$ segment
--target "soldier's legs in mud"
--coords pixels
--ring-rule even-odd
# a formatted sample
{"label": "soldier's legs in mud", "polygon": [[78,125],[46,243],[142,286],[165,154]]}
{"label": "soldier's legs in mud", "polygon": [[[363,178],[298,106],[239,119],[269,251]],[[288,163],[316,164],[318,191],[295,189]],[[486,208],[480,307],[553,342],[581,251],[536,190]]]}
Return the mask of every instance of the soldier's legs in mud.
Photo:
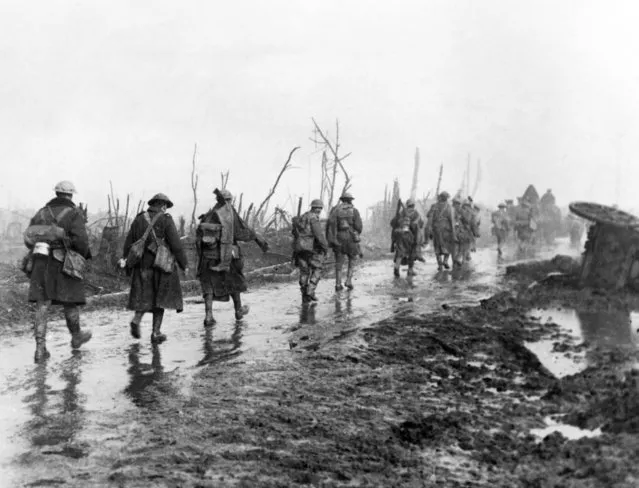
{"label": "soldier's legs in mud", "polygon": [[450,269],[450,264],[449,266],[448,260],[450,255],[448,253],[444,253],[442,257],[442,264],[445,269]]}
{"label": "soldier's legs in mud", "polygon": [[163,320],[164,312],[164,308],[154,308],[152,314],[153,312],[153,328],[151,336],[151,342],[155,344],[159,344],[164,342],[167,338],[166,334],[161,333],[161,328]]}
{"label": "soldier's legs in mud", "polygon": [[399,278],[400,274],[401,257],[400,257],[396,255],[394,261],[394,276]]}
{"label": "soldier's legs in mud", "polygon": [[502,251],[503,235],[498,232],[496,236],[497,240],[497,246],[498,256],[501,257],[502,255]]}
{"label": "soldier's legs in mud", "polygon": [[299,257],[297,262],[299,270],[299,282],[301,295],[304,302],[309,300],[308,295],[307,297],[310,276],[311,272],[308,261]]}
{"label": "soldier's legs in mud", "polygon": [[442,271],[443,267],[443,259],[441,254],[437,253],[435,254],[438,270],[438,271]]}
{"label": "soldier's legs in mud", "polygon": [[213,298],[212,294],[204,294],[205,313],[204,326],[209,327],[213,326],[216,322],[213,316]]}
{"label": "soldier's legs in mud", "polygon": [[335,290],[340,292],[343,288],[341,278],[343,264],[345,257],[341,252],[335,252]]}
{"label": "soldier's legs in mud", "polygon": [[38,302],[36,306],[35,316],[34,331],[36,346],[34,357],[34,362],[38,363],[47,359],[51,355],[46,348],[47,315],[48,309],[48,304],[45,302]]}
{"label": "soldier's legs in mud", "polygon": [[136,339],[140,339],[141,335],[140,334],[140,324],[144,314],[144,312],[136,311],[133,318],[130,323],[130,330],[131,336]]}
{"label": "soldier's legs in mud", "polygon": [[354,287],[352,280],[354,272],[355,265],[357,258],[356,256],[348,256],[348,260],[347,277],[345,284],[346,288],[351,289],[355,288]]}
{"label": "soldier's legs in mud", "polygon": [[230,295],[233,301],[235,312],[235,316],[236,320],[240,320],[249,313],[249,307],[245,305],[242,305],[241,296],[239,292],[236,292]]}
{"label": "soldier's legs in mud", "polygon": [[92,335],[91,331],[82,331],[80,325],[80,318],[79,307],[74,304],[64,304],[63,310],[66,321],[67,327],[72,337],[71,345],[75,350],[91,339]]}
{"label": "soldier's legs in mud", "polygon": [[307,296],[309,300],[313,301],[317,301],[317,298],[315,294],[315,291],[321,277],[321,268],[312,267],[310,273],[308,280],[306,296]]}
{"label": "soldier's legs in mud", "polygon": [[407,276],[412,276],[416,275],[416,271],[415,273],[414,268],[415,259],[411,258],[408,258],[408,265]]}
{"label": "soldier's legs in mud", "polygon": [[462,266],[464,260],[465,254],[465,250],[464,246],[460,243],[455,243],[453,251],[453,267],[458,268]]}

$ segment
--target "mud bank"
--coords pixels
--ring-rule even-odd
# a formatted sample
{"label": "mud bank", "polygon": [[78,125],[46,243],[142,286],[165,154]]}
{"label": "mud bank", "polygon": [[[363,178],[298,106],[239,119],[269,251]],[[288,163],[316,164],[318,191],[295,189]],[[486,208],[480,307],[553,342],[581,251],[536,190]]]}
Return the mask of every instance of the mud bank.
{"label": "mud bank", "polygon": [[[639,405],[636,345],[631,341],[605,341],[599,333],[602,323],[576,338],[561,322],[545,316],[546,308],[584,305],[589,312],[608,312],[621,303],[629,315],[634,308],[633,298],[575,289],[566,280],[531,287],[531,277],[511,272],[508,289],[472,306],[442,306],[440,311],[425,311],[416,300],[395,308],[392,316],[362,330],[344,323],[339,330],[313,322],[311,310],[301,310],[299,324],[283,333],[288,337],[290,352],[266,359],[229,355],[225,347],[211,347],[186,394],[174,394],[176,379],[149,366],[138,409],[131,413],[126,429],[111,429],[98,452],[90,453],[80,438],[67,442],[53,454],[38,450],[20,459],[22,468],[42,471],[38,486],[191,486],[409,486],[635,487],[639,479]],[[553,352],[568,359],[580,354],[584,362],[580,373],[558,377],[527,345],[550,340]],[[601,429],[601,436],[571,440],[556,432],[541,438],[532,433],[546,426],[548,418],[584,429]],[[348,293],[333,298],[347,307]],[[608,325],[621,329],[633,322]]]}
{"label": "mud bank", "polygon": [[[501,294],[476,306],[429,314],[401,313],[362,332],[359,340],[352,336],[341,341],[339,348],[327,341],[322,347],[304,348],[304,340],[294,344],[295,362],[264,371],[259,365],[244,364],[231,379],[226,365],[213,365],[200,373],[191,399],[185,403],[161,402],[158,407],[167,421],[158,423],[156,416],[146,418],[134,443],[108,476],[122,486],[142,486],[150,480],[184,486],[469,486],[637,486],[639,471],[635,461],[639,452],[639,403],[636,370],[619,368],[637,355],[634,347],[588,348],[589,367],[579,374],[557,379],[524,344],[551,337],[567,351],[575,346],[557,323],[530,318],[530,305],[548,305],[545,293],[521,295]],[[541,439],[530,433],[549,416],[579,427],[604,431],[599,437],[569,440],[557,432]],[[552,291],[555,301],[565,299],[575,305],[574,295],[585,291],[557,285]],[[597,295],[586,301],[590,309],[610,307],[610,301]]]}

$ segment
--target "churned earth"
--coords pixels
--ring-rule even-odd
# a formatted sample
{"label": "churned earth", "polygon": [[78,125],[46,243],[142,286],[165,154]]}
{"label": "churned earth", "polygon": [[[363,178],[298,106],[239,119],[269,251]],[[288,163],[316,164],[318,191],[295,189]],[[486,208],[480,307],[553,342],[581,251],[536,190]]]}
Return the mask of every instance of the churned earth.
{"label": "churned earth", "polygon": [[[95,336],[81,351],[71,352],[63,321],[53,322],[49,344],[52,356],[46,365],[32,365],[33,339],[25,334],[7,334],[0,341],[0,434],[5,440],[0,449],[0,486],[112,486],[116,487],[319,486],[633,487],[639,485],[639,406],[637,340],[639,317],[634,296],[579,289],[569,276],[571,260],[513,263],[514,255],[499,263],[493,250],[478,250],[469,269],[459,273],[437,273],[432,255],[417,266],[417,277],[393,279],[391,260],[362,262],[353,291],[334,292],[329,278],[319,284],[319,305],[302,308],[296,283],[289,281],[254,286],[246,296],[252,313],[237,323],[228,304],[216,305],[216,327],[203,329],[203,305],[194,297],[182,314],[168,314],[165,320],[169,341],[153,348],[149,342],[150,318],[145,318],[142,341],[128,336],[128,312],[112,307],[87,312],[83,317]],[[577,251],[558,248],[540,251],[533,258],[542,259]],[[12,328],[29,330],[25,323]]]}

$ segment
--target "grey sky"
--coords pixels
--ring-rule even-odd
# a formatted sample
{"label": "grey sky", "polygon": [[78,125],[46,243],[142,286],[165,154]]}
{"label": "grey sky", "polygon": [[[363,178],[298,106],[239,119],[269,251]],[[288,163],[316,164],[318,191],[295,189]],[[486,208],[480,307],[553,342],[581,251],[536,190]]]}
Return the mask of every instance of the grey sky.
{"label": "grey sky", "polygon": [[552,186],[561,205],[578,198],[611,203],[618,197],[622,206],[639,207],[632,183],[639,178],[639,166],[632,162],[638,146],[638,121],[639,34],[635,25],[639,8],[633,2],[543,1],[372,1],[106,2],[2,2],[0,20],[0,61],[4,76],[0,88],[0,153],[4,175],[0,182],[0,205],[40,206],[58,179],[72,179],[92,209],[105,208],[109,179],[121,197],[147,198],[160,190],[176,200],[175,214],[190,214],[190,161],[194,142],[199,146],[200,210],[207,208],[221,171],[230,169],[229,189],[261,202],[292,146],[302,145],[293,162],[297,168],[286,174],[276,198],[281,203],[290,195],[317,196],[320,157],[310,140],[312,116],[332,133],[336,117],[340,120],[344,151],[354,154],[347,160],[357,204],[363,207],[382,197],[385,184],[399,176],[404,195],[408,193],[415,147],[420,146],[422,161],[419,195],[434,188],[440,160],[445,164],[443,186],[451,192],[459,187],[468,152],[483,162],[483,178],[477,197],[489,204],[521,194],[529,182],[542,191]]}

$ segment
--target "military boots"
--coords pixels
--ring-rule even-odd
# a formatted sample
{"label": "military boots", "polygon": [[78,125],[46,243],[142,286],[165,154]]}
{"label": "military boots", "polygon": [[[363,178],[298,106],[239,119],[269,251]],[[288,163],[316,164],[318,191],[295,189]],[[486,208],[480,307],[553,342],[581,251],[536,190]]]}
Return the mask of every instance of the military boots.
{"label": "military boots", "polygon": [[164,309],[158,309],[153,309],[153,328],[151,338],[151,342],[154,344],[161,344],[167,340],[167,336],[161,332],[161,327],[164,313]]}
{"label": "military boots", "polygon": [[50,354],[46,348],[46,341],[47,319],[46,315],[47,311],[46,306],[42,307],[40,305],[36,311],[35,326],[34,331],[36,346],[34,357],[34,363],[40,363],[50,357]]}
{"label": "military boots", "polygon": [[64,311],[67,327],[72,336],[71,345],[72,349],[78,349],[92,338],[92,333],[89,331],[82,331],[80,325],[80,314],[77,306],[71,306],[69,307],[65,307]]}

